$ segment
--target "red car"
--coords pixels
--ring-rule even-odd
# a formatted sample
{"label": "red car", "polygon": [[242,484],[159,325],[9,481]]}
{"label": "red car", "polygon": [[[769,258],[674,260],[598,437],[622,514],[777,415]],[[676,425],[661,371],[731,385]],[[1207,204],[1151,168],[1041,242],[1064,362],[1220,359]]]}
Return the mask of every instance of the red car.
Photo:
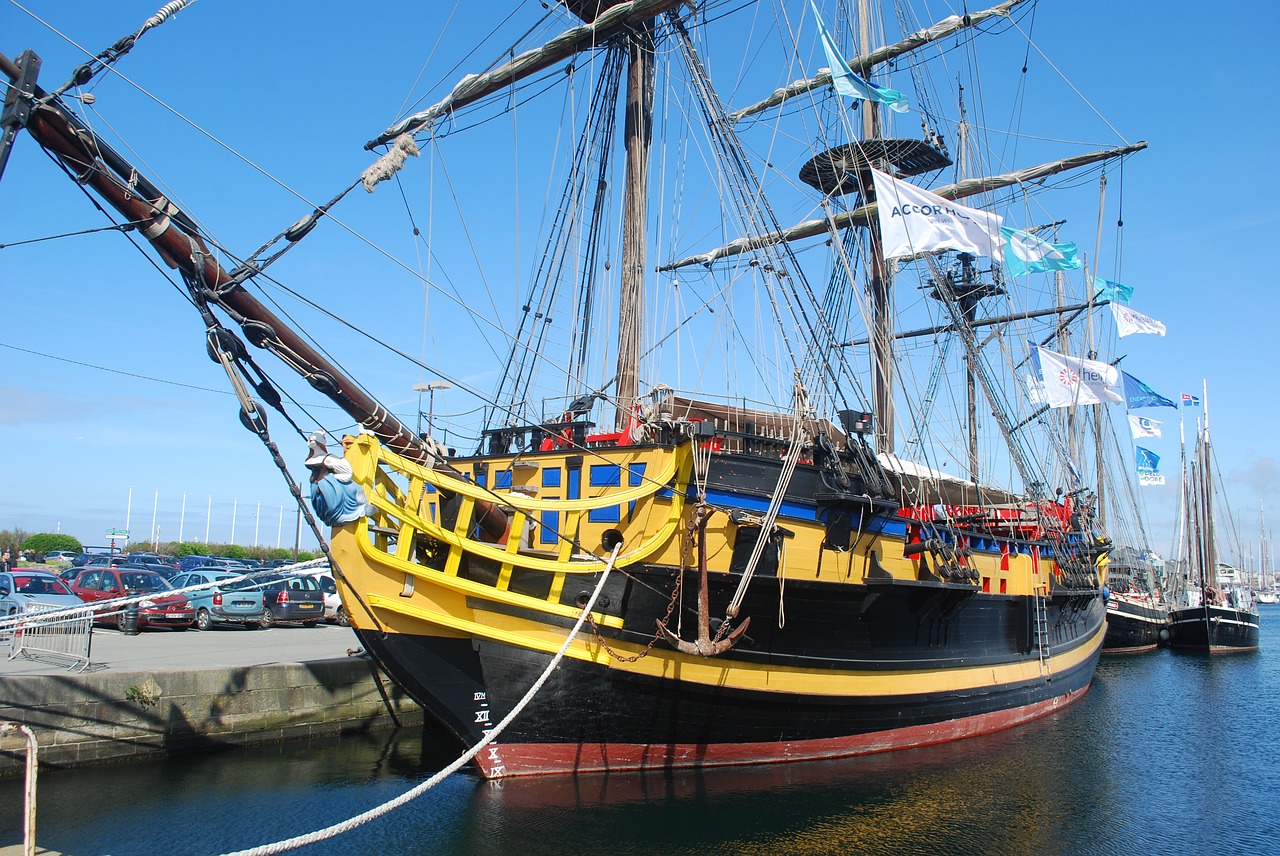
{"label": "red car", "polygon": [[[172,588],[165,579],[153,571],[123,567],[82,570],[71,585],[71,589],[81,600],[89,603],[154,592],[157,596],[146,598],[136,604],[138,611],[138,628],[155,627],[167,627],[177,630],[187,630],[195,622],[195,610],[185,596],[180,594],[167,594]],[[102,609],[95,617],[96,621],[113,625],[123,630],[122,616],[118,607]]]}

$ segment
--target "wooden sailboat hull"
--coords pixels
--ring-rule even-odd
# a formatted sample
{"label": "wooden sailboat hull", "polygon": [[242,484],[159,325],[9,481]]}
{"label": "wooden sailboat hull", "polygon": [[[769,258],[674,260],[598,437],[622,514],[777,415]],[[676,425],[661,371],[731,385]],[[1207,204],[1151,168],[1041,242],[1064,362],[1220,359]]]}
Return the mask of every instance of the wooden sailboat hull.
{"label": "wooden sailboat hull", "polygon": [[1200,606],[1174,610],[1170,615],[1171,646],[1175,648],[1212,653],[1225,653],[1255,651],[1259,646],[1259,614],[1255,611],[1213,605],[1206,607]]}
{"label": "wooden sailboat hull", "polygon": [[[951,642],[932,641],[920,621],[904,621],[896,637],[877,642],[840,639],[839,620],[815,626],[790,603],[788,623],[802,625],[785,636],[787,648],[812,649],[813,656],[770,656],[765,640],[710,664],[667,650],[651,651],[647,669],[630,669],[623,664],[566,658],[529,705],[476,760],[484,776],[502,776],[764,763],[842,757],[930,744],[1001,730],[1057,710],[1079,697],[1089,685],[1102,644],[1102,608],[1098,601],[1066,611],[1054,608],[1050,621],[1065,621],[1072,640],[1058,647],[1043,667],[1034,653],[1008,654],[1008,649],[1025,643],[1023,620],[1001,621],[998,616],[1015,616],[1026,607],[1010,597],[971,602],[953,621]],[[420,634],[360,633],[367,650],[437,719],[447,725],[464,745],[471,745],[511,712],[547,666],[551,654],[491,640]],[[876,604],[899,618],[908,611],[905,597]],[[846,598],[850,621],[865,591]],[[823,650],[842,652],[839,660],[821,656]]]}
{"label": "wooden sailboat hull", "polygon": [[1169,640],[1169,610],[1163,606],[1132,598],[1123,594],[1113,593],[1107,602],[1107,628],[1102,651],[1107,654],[1136,653],[1155,650],[1159,645]]}

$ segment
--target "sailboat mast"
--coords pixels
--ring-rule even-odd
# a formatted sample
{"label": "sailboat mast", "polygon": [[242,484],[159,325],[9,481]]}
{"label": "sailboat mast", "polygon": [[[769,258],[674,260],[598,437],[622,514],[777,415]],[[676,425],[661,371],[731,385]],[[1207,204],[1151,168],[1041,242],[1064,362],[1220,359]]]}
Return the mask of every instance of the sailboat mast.
{"label": "sailboat mast", "polygon": [[639,395],[638,371],[642,347],[645,287],[648,165],[652,133],[654,77],[654,34],[652,19],[635,27],[629,38],[629,62],[624,133],[626,154],[618,342],[615,430],[625,430]]}
{"label": "sailboat mast", "polygon": [[[1096,489],[1097,504],[1096,517],[1099,526],[1105,531],[1106,517],[1105,469],[1103,459],[1103,430],[1102,421],[1104,417],[1103,405],[1095,404],[1090,406],[1093,412]],[[1106,176],[1104,172],[1100,177],[1100,194],[1098,220],[1094,254],[1091,260],[1095,277],[1096,275],[1101,243],[1106,186]],[[1087,338],[1091,359],[1096,359],[1096,345],[1094,341],[1093,320],[1093,313],[1091,309],[1087,314]],[[1086,301],[1092,306],[1094,299],[1094,292],[1090,278],[1086,277]]]}
{"label": "sailboat mast", "polygon": [[[872,310],[872,325],[871,344],[874,427],[877,452],[892,454],[895,446],[894,361],[892,303],[892,277],[886,266],[878,219],[869,220],[868,284]],[[878,139],[881,135],[880,111],[877,102],[866,100],[861,102],[863,141]],[[873,48],[871,11],[868,0],[859,0],[858,10],[860,47],[866,53]],[[877,168],[885,169],[885,164],[876,164]]]}

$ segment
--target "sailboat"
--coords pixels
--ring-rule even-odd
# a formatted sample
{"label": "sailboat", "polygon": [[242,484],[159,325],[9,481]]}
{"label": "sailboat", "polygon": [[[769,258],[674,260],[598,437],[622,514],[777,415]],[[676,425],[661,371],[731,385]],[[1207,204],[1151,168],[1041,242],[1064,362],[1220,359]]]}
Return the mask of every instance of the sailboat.
{"label": "sailboat", "polygon": [[1265,510],[1260,501],[1259,517],[1260,521],[1260,545],[1258,573],[1258,584],[1255,597],[1257,603],[1275,604],[1280,601],[1280,596],[1274,572],[1271,566],[1270,545],[1268,533],[1265,522]]}
{"label": "sailboat", "polygon": [[[744,5],[677,0],[568,0],[545,9],[526,35],[563,27],[532,47],[522,40],[368,141],[379,156],[358,181],[373,192],[410,173],[415,157],[483,151],[481,227],[447,233],[427,253],[464,248],[474,263],[514,243],[504,224],[535,222],[543,243],[521,271],[524,287],[453,356],[498,378],[487,393],[455,364],[419,363],[438,389],[468,390],[484,404],[482,425],[447,429],[434,411],[419,431],[344,371],[331,343],[322,348],[259,295],[268,270],[322,233],[347,191],[309,212],[250,256],[235,257],[74,111],[67,94],[136,45],[155,23],[102,54],[58,92],[40,88],[34,52],[0,63],[10,80],[11,119],[129,225],[179,277],[206,326],[205,348],[225,369],[241,403],[241,421],[260,436],[327,545],[350,624],[384,671],[459,739],[484,777],[803,761],[921,746],[1004,729],[1062,709],[1089,689],[1106,629],[1100,567],[1110,543],[1023,393],[1024,361],[1007,350],[1092,305],[1016,306],[1013,284],[993,255],[947,248],[889,261],[874,177],[931,187],[937,212],[968,202],[1008,204],[994,192],[1050,192],[1054,176],[1113,163],[1146,147],[1134,142],[986,175],[972,175],[974,125],[955,124],[956,161],[921,93],[922,139],[885,135],[901,93],[871,84],[855,102],[832,86],[887,75],[887,62],[922,73],[924,54],[1024,13],[1021,0],[906,28],[900,41],[875,45],[881,21],[866,4],[818,41],[809,4],[788,4],[788,52],[809,74],[744,107],[730,110],[708,70],[736,67],[715,51],[741,58]],[[289,421],[308,444],[309,505],[265,422],[267,409],[290,410],[267,355],[336,405],[359,427]],[[540,209],[498,205],[495,195],[525,186],[507,173],[541,155],[555,165],[535,167],[547,196]],[[365,287],[334,315],[353,327],[361,308],[404,314]],[[559,147],[526,142],[523,125],[555,112]],[[496,127],[521,143],[508,157],[471,140]],[[478,279],[454,301],[474,320],[485,302]],[[827,50],[855,21],[861,48]],[[964,415],[957,430],[939,404],[948,394]],[[935,322],[903,330],[907,305]],[[449,173],[443,197],[467,190]],[[558,106],[539,95],[567,87]]]}
{"label": "sailboat", "polygon": [[1111,553],[1112,560],[1107,567],[1107,630],[1103,645],[1104,653],[1120,654],[1153,651],[1169,641],[1169,607],[1159,586],[1155,584],[1153,569],[1147,556],[1137,552],[1116,550]]}
{"label": "sailboat", "polygon": [[1260,617],[1249,586],[1237,569],[1220,559],[1216,517],[1214,462],[1210,440],[1207,386],[1202,401],[1204,405],[1203,421],[1197,420],[1193,457],[1184,462],[1182,498],[1182,543],[1185,553],[1185,572],[1182,600],[1170,613],[1171,647],[1210,653],[1232,653],[1258,650],[1260,635]]}

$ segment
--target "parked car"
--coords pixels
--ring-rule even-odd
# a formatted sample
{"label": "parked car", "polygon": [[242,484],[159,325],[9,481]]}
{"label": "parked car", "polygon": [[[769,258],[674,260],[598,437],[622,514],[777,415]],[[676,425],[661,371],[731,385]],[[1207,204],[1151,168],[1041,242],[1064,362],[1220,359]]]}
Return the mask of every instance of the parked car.
{"label": "parked car", "polygon": [[176,590],[195,585],[214,584],[209,589],[185,593],[196,613],[195,622],[198,629],[206,631],[221,623],[239,623],[250,629],[257,629],[262,626],[267,616],[263,603],[263,592],[252,580],[242,579],[240,574],[215,568],[202,568],[179,574],[170,581]]}
{"label": "parked car", "polygon": [[324,617],[324,594],[316,580],[309,576],[291,576],[269,575],[258,579],[258,584],[262,586],[264,605],[267,615],[263,622],[265,628],[279,621],[300,621],[306,626],[316,626]]}
{"label": "parked car", "polygon": [[[195,612],[187,598],[180,594],[166,594],[173,589],[162,576],[152,571],[121,568],[91,568],[82,570],[70,588],[83,601],[91,603],[139,594],[156,593],[155,597],[145,599],[137,603],[139,629],[150,627],[169,627],[176,630],[186,630],[194,624]],[[109,607],[101,610],[95,620],[101,623],[110,623],[122,629],[123,619],[117,608]]]}
{"label": "parked car", "polygon": [[334,623],[344,627],[350,625],[349,616],[338,592],[334,578],[327,573],[314,576],[324,595],[325,606],[324,617],[327,622]]}
{"label": "parked car", "polygon": [[71,562],[79,555],[73,551],[52,551],[45,554],[45,558],[46,562]]}
{"label": "parked car", "polygon": [[0,615],[9,616],[25,612],[27,604],[33,602],[59,607],[72,607],[81,605],[81,600],[76,596],[62,579],[52,573],[20,570],[0,574]]}

